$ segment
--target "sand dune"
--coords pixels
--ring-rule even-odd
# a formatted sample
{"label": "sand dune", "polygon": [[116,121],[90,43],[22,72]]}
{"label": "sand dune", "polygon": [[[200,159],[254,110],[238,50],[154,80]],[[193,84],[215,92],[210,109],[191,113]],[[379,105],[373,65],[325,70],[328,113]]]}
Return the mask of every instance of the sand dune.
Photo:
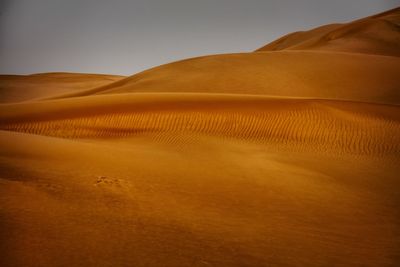
{"label": "sand dune", "polygon": [[400,36],[399,24],[400,8],[343,25],[337,24],[326,25],[310,31],[297,33],[284,37],[260,49],[258,53],[245,53],[207,56],[180,61],[160,66],[118,81],[95,88],[60,95],[55,98],[106,94],[136,92],[190,92],[256,94],[275,96],[290,96],[314,98],[340,99],[397,104],[400,103],[400,97],[398,87],[400,80],[398,73],[399,66]]}
{"label": "sand dune", "polygon": [[58,95],[64,93],[68,93],[105,85],[123,78],[123,76],[110,75],[90,74],[68,73],[41,73],[43,74],[23,75],[0,75],[0,103],[9,102],[17,102],[52,96],[53,95]]}
{"label": "sand dune", "polygon": [[175,143],[151,140],[151,134],[139,138],[82,142],[73,140],[7,132],[0,132],[2,147],[1,154],[0,206],[2,213],[2,266],[196,266],[320,266],[325,264],[341,266],[393,266],[399,260],[398,171],[398,155],[392,160],[384,155],[378,157],[297,152],[237,139],[229,140],[211,136],[184,135]]}
{"label": "sand dune", "polygon": [[55,97],[60,98],[101,94],[129,93],[140,92],[189,92],[243,94],[253,94],[275,96],[290,96],[314,98],[342,99],[373,102],[390,103],[400,103],[400,94],[398,89],[400,62],[396,57],[351,54],[345,53],[334,53],[298,51],[289,52],[255,53],[234,54],[210,56],[186,60],[161,66],[118,81],[104,86],[62,95]]}
{"label": "sand dune", "polygon": [[400,170],[400,97],[398,20],[399,8],[347,24],[332,24],[309,31],[285,36],[256,52],[207,56],[180,61],[157,67],[129,77],[101,75],[54,73],[0,77],[0,215],[0,266],[397,266],[400,262],[399,174]]}
{"label": "sand dune", "polygon": [[257,52],[262,51],[299,50],[317,50],[332,51],[347,52],[371,54],[391,56],[400,56],[400,7],[392,10],[376,15],[345,24],[333,24],[320,27],[309,31],[292,33],[281,38],[255,51]]}
{"label": "sand dune", "polygon": [[281,144],[334,153],[344,152],[359,154],[398,154],[400,150],[400,110],[398,106],[390,106],[338,101],[307,100],[257,97],[244,95],[180,94],[128,94],[91,97],[5,106],[1,107],[0,129],[5,130],[68,138],[120,138],[153,134],[162,139],[167,139],[172,142],[179,142],[179,134],[204,135],[214,135],[226,138],[236,138],[274,144]]}

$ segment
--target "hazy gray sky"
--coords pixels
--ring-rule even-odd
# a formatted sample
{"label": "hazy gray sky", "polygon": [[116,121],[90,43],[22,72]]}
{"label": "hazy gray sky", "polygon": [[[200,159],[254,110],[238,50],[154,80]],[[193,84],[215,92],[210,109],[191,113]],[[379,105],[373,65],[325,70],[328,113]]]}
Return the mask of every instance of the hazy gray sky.
{"label": "hazy gray sky", "polygon": [[219,0],[49,0],[0,0],[0,74],[23,74],[58,71],[119,74],[129,75],[154,66],[190,57],[213,54],[251,51],[287,33],[310,28],[333,22],[344,22],[387,10],[400,5],[400,0]]}

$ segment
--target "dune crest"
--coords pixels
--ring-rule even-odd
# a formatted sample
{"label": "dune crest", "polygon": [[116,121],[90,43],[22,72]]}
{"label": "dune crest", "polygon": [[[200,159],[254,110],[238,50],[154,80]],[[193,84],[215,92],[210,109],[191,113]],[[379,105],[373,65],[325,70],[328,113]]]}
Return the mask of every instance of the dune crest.
{"label": "dune crest", "polygon": [[308,31],[291,33],[263,47],[256,50],[256,52],[291,50],[316,50],[359,53],[400,57],[400,7],[395,9],[376,15],[344,24],[335,24],[327,25]]}
{"label": "dune crest", "polygon": [[247,53],[210,56],[190,59],[160,66],[109,84],[92,89],[79,91],[50,98],[51,99],[86,96],[97,94],[105,94],[151,92],[209,93],[247,94],[278,96],[351,100],[395,104],[400,103],[400,94],[398,88],[400,78],[397,71],[400,67],[400,63],[397,58],[380,56],[342,53],[299,51],[282,51],[284,52],[260,53]]}

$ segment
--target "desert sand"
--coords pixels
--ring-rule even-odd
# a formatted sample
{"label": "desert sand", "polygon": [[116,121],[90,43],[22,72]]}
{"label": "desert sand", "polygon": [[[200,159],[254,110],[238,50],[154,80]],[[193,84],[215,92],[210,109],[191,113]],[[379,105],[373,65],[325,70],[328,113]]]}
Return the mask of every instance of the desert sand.
{"label": "desert sand", "polygon": [[0,76],[0,266],[398,266],[400,262],[400,105],[400,29],[400,8],[345,24],[333,24],[283,37],[254,52],[206,56],[170,63],[127,77],[108,75],[52,73],[23,76]]}
{"label": "desert sand", "polygon": [[39,73],[41,74],[23,75],[1,75],[0,84],[0,103],[18,102],[43,98],[64,93],[69,93],[86,89],[96,88],[124,78],[123,76],[110,75],[92,74],[68,73]]}

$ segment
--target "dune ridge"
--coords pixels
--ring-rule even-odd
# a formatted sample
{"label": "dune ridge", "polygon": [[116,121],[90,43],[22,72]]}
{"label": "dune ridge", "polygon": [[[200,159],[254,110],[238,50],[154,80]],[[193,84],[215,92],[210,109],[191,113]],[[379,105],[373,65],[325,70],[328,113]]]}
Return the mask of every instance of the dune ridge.
{"label": "dune ridge", "polygon": [[255,52],[291,50],[314,50],[335,51],[392,56],[400,57],[400,8],[396,8],[386,12],[358,20],[343,24],[332,24],[323,26],[307,31],[292,33],[283,37],[256,50]]}
{"label": "dune ridge", "polygon": [[335,24],[327,25],[305,32],[294,33],[277,40],[258,50],[254,53],[242,53],[204,56],[165,64],[105,85],[45,98],[52,99],[104,94],[149,92],[212,93],[243,94],[257,94],[262,95],[338,99],[381,103],[400,104],[400,97],[398,87],[400,81],[398,76],[400,43],[400,7],[386,12],[345,24]]}
{"label": "dune ridge", "polygon": [[281,52],[250,53],[218,55],[195,58],[163,65],[103,86],[48,98],[52,99],[105,94],[151,92],[209,93],[244,94],[255,94],[262,95],[338,99],[387,103],[395,104],[400,102],[400,94],[397,86],[400,82],[400,78],[397,71],[400,67],[400,61],[395,57],[341,53],[300,51],[285,51]]}

